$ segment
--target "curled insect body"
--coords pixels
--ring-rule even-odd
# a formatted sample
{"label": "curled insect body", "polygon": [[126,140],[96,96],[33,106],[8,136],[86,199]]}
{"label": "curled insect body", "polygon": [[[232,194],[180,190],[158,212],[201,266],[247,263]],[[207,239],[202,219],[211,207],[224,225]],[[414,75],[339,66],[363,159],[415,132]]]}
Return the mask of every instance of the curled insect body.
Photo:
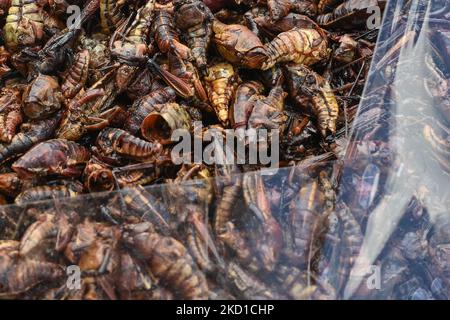
{"label": "curled insect body", "polygon": [[15,204],[21,204],[25,203],[50,199],[59,198],[73,197],[77,196],[82,193],[83,189],[82,184],[76,181],[69,181],[60,185],[48,186],[38,186],[26,189],[19,194],[15,199]]}
{"label": "curled insect body", "polygon": [[325,34],[314,29],[308,29],[295,28],[282,33],[266,45],[268,59],[264,61],[261,67],[262,70],[266,70],[272,68],[276,63],[285,62],[293,62],[297,64],[311,65],[327,58],[329,53],[327,46],[328,44],[327,38]]}
{"label": "curled insect body", "polygon": [[48,175],[66,176],[68,177],[80,175],[85,165],[89,159],[90,155],[89,151],[84,147],[74,142],[61,139],[55,139],[42,142],[31,149],[12,165],[12,169],[21,177],[43,176]]}
{"label": "curled insect body", "polygon": [[40,74],[27,88],[24,93],[23,106],[23,111],[28,118],[35,119],[43,119],[53,114],[59,110],[63,101],[63,96],[60,90],[57,78],[51,76]]}
{"label": "curled insect body", "polygon": [[187,43],[192,52],[192,54],[198,68],[203,69],[206,67],[207,61],[207,52],[212,34],[212,22],[214,17],[210,10],[202,1],[196,0],[175,0],[174,2],[175,20],[177,27],[186,32]]}
{"label": "curled insect body", "polygon": [[87,80],[88,76],[90,57],[89,51],[86,49],[79,52],[76,56],[73,64],[70,68],[65,75],[64,79],[65,79],[61,86],[61,90],[63,94],[66,99],[70,99],[74,97],[83,87]]}
{"label": "curled insect body", "polygon": [[238,77],[234,70],[232,65],[227,63],[218,63],[207,68],[207,74],[205,78],[207,85],[206,87],[210,102],[215,111],[220,122],[226,127],[229,125],[229,105],[234,96],[235,91],[238,85]]}
{"label": "curled insect body", "polygon": [[160,112],[151,112],[143,121],[141,127],[141,133],[143,137],[149,141],[157,141],[164,145],[173,143],[172,139],[172,133],[178,129],[192,131],[193,129],[193,120],[188,112],[186,106],[181,106],[176,103],[167,103],[162,106],[158,106],[154,107]]}
{"label": "curled insect body", "polygon": [[108,164],[104,163],[94,156],[92,156],[88,163],[87,163],[83,173],[83,179],[85,187],[91,192],[95,192],[110,191],[114,190],[115,186],[114,181],[114,177],[112,172],[112,168]]}
{"label": "curled insect body", "polygon": [[61,118],[62,117],[58,114],[46,119],[23,124],[19,133],[15,135],[9,144],[5,145],[0,145],[0,163],[4,162],[9,159],[19,156],[30,149],[34,145],[51,137],[55,131],[58,124]]}
{"label": "curled insect body", "polygon": [[338,117],[339,109],[336,99],[332,91],[329,83],[322,77],[307,67],[302,65],[295,65],[291,64],[286,67],[287,73],[287,79],[290,92],[298,106],[302,107],[306,105],[310,108],[318,120],[318,126],[322,135],[325,137],[328,131],[334,134],[336,130],[336,122]]}
{"label": "curled insect body", "polygon": [[20,91],[8,88],[4,88],[1,93],[0,100],[0,142],[10,143],[17,131],[19,127],[23,120],[23,116],[21,106],[21,102],[19,97]]}
{"label": "curled insect body", "polygon": [[3,28],[3,33],[6,45],[9,49],[14,51],[22,47],[37,45],[44,37],[44,24],[42,12],[42,9],[36,0],[12,0],[11,3],[6,20],[6,23]]}
{"label": "curled insect body", "polygon": [[195,264],[192,258],[183,244],[171,237],[162,236],[153,231],[147,232],[134,232],[132,225],[123,236],[124,243],[129,245],[136,254],[145,259],[149,268],[154,276],[160,279],[161,283],[171,288],[176,296],[183,299],[207,299],[209,295],[208,285],[204,275]]}
{"label": "curled insect body", "polygon": [[158,110],[154,109],[156,105],[161,105],[172,101],[176,99],[176,94],[174,90],[170,87],[163,87],[165,88],[158,89],[139,99],[135,101],[135,102],[129,110],[130,115],[127,119],[125,125],[126,130],[135,135],[140,129],[143,120],[151,113]]}
{"label": "curled insect body", "polygon": [[255,69],[259,69],[265,64],[269,56],[265,46],[263,44],[257,35],[244,26],[240,25],[227,25],[215,20],[213,23],[213,29],[215,33],[214,40],[220,54],[229,62],[248,68]]}
{"label": "curled insect body", "polygon": [[96,141],[97,152],[102,160],[106,160],[115,163],[120,162],[122,158],[138,161],[151,161],[156,159],[162,152],[162,145],[158,143],[147,142],[134,136],[123,130],[115,128],[104,128],[99,134]]}

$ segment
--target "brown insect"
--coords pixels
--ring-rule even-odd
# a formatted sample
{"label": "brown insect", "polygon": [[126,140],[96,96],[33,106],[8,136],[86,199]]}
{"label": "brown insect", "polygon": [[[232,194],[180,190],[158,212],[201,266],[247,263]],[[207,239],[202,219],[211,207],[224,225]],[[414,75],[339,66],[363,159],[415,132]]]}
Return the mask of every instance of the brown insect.
{"label": "brown insect", "polygon": [[349,273],[360,253],[360,249],[364,238],[359,224],[348,207],[346,206],[341,206],[337,208],[337,215],[339,220],[342,225],[342,232],[341,236],[342,242],[339,265],[341,266],[338,272],[338,281],[339,285],[338,288],[343,289]]}
{"label": "brown insect", "polygon": [[210,102],[215,111],[218,118],[223,126],[227,127],[229,123],[229,105],[234,96],[235,91],[238,85],[238,77],[232,65],[228,63],[218,63],[207,68],[207,74],[205,77],[206,87]]}
{"label": "brown insect", "polygon": [[173,142],[171,139],[173,132],[178,129],[192,131],[193,129],[193,120],[187,110],[187,106],[180,106],[179,104],[172,102],[160,106],[156,105],[155,108],[156,110],[148,115],[143,121],[141,125],[141,133],[144,138],[149,141],[157,141],[163,145],[172,144]]}
{"label": "brown insect", "polygon": [[44,24],[42,12],[42,9],[36,0],[12,0],[11,3],[3,30],[4,37],[7,48],[14,51],[21,47],[31,46],[39,44],[44,37]]}
{"label": "brown insect", "polygon": [[140,62],[145,61],[145,57],[149,50],[147,43],[147,35],[151,22],[155,6],[155,0],[147,1],[146,5],[138,10],[135,20],[130,23],[129,19],[123,23],[115,32],[112,36],[110,42],[110,46],[111,54],[118,59],[126,64],[135,65]]}
{"label": "brown insect", "polygon": [[110,33],[125,20],[125,16],[121,9],[125,5],[126,1],[122,0],[100,0],[100,22],[103,32],[108,34]]}
{"label": "brown insect", "polygon": [[236,129],[243,127],[245,129],[257,98],[263,93],[264,87],[260,82],[252,81],[248,82],[245,82],[238,86],[233,103],[230,110],[230,118],[231,126]]}
{"label": "brown insect", "polygon": [[156,105],[161,105],[168,102],[175,100],[176,96],[175,91],[170,87],[163,87],[165,88],[158,89],[139,99],[135,101],[129,111],[130,116],[127,119],[125,125],[125,129],[131,133],[136,134],[140,129],[143,120],[152,112],[157,111],[155,108]]}
{"label": "brown insect", "polygon": [[251,212],[256,216],[258,223],[255,241],[256,250],[261,258],[264,268],[269,271],[273,271],[277,262],[282,247],[283,241],[281,228],[278,222],[272,215],[269,202],[261,175],[246,173],[243,178],[243,192],[246,203]]}
{"label": "brown insect", "polygon": [[23,120],[23,116],[21,106],[20,96],[20,92],[16,89],[8,88],[6,87],[1,91],[0,96],[0,142],[10,143],[17,131],[19,127]]}
{"label": "brown insect", "polygon": [[120,273],[117,280],[117,285],[119,293],[120,299],[129,300],[170,300],[174,299],[173,294],[167,289],[156,285],[154,279],[146,272],[146,268],[129,254],[127,253],[122,253],[120,257]]}
{"label": "brown insect", "polygon": [[0,296],[7,297],[16,297],[43,282],[52,281],[57,281],[62,278],[64,273],[61,267],[53,263],[42,261],[26,259],[20,259],[14,258],[14,253],[5,254],[0,251]]}
{"label": "brown insect", "polygon": [[31,149],[12,165],[12,169],[21,177],[26,178],[34,176],[56,175],[69,177],[74,176],[79,176],[81,173],[90,156],[89,151],[84,147],[74,142],[61,139],[55,139],[42,142]]}
{"label": "brown insect", "polygon": [[288,31],[294,28],[313,28],[320,31],[320,28],[316,22],[307,16],[295,13],[290,13],[284,17],[274,22],[270,18],[266,9],[258,7],[248,11],[245,15],[248,24],[253,24],[255,28],[262,31],[272,37],[275,37],[277,34]]}
{"label": "brown insect", "polygon": [[297,64],[311,65],[320,61],[327,59],[329,52],[327,47],[328,43],[327,38],[325,34],[314,29],[308,29],[294,28],[289,31],[283,32],[270,42],[266,44],[267,50],[266,50],[268,58],[264,61],[261,67],[262,70],[266,70],[272,68],[276,63],[285,62],[293,62]]}
{"label": "brown insect", "polygon": [[162,145],[158,143],[147,142],[134,136],[123,130],[115,128],[104,128],[99,134],[96,141],[96,152],[98,157],[102,160],[104,160],[109,163],[120,163],[123,159],[127,159],[144,162],[145,161],[154,161],[162,152]]}
{"label": "brown insect", "polygon": [[228,278],[231,282],[237,292],[238,295],[245,299],[256,299],[260,300],[277,299],[286,299],[286,297],[275,292],[263,282],[252,274],[245,270],[238,264],[232,262],[227,265],[226,273]]}
{"label": "brown insect", "polygon": [[19,156],[30,149],[34,145],[51,137],[55,131],[61,117],[61,116],[57,114],[50,118],[33,122],[23,124],[19,133],[15,135],[9,144],[5,145],[0,145],[0,164],[11,158]]}
{"label": "brown insect", "polygon": [[325,197],[319,183],[316,179],[306,179],[302,184],[296,196],[290,203],[290,221],[292,238],[293,242],[292,253],[288,255],[297,262],[303,265],[310,265],[313,261],[321,247],[320,238],[321,234],[326,231],[326,213],[324,207]]}
{"label": "brown insect", "polygon": [[76,181],[69,181],[60,185],[48,186],[38,186],[26,189],[19,194],[15,199],[15,204],[21,204],[25,203],[57,198],[75,197],[82,193],[83,189],[82,184]]}
{"label": "brown insect", "polygon": [[173,20],[174,20],[173,13],[166,9],[162,9],[160,10],[156,10],[154,16],[152,26],[152,31],[154,34],[155,40],[158,47],[162,53],[166,53],[170,50],[174,50],[174,51],[184,55],[190,54],[190,49],[181,43],[175,28]]}
{"label": "brown insect", "polygon": [[277,21],[286,16],[289,12],[293,12],[303,14],[310,16],[315,16],[317,13],[317,7],[316,3],[312,0],[303,1],[289,0],[267,0],[267,5],[269,10],[270,16],[273,21]]}
{"label": "brown insect", "polygon": [[180,79],[185,82],[188,87],[183,90],[189,90],[190,94],[189,98],[194,96],[199,99],[200,99],[200,103],[207,101],[207,95],[199,76],[197,69],[194,66],[189,60],[189,56],[180,56],[171,52],[168,56],[169,60],[170,72],[174,75]]}
{"label": "brown insect", "polygon": [[328,131],[334,134],[336,131],[336,122],[339,112],[339,107],[329,82],[306,66],[289,64],[286,68],[287,72],[287,80],[290,93],[299,107],[309,107],[318,120],[318,126],[322,135],[325,137]]}
{"label": "brown insect", "polygon": [[89,67],[90,59],[90,52],[86,49],[77,53],[72,66],[67,72],[64,77],[64,81],[61,86],[61,90],[63,94],[66,99],[70,99],[74,97],[83,87],[87,80],[88,76]]}
{"label": "brown insect", "polygon": [[174,16],[177,27],[186,32],[187,43],[192,52],[192,54],[198,68],[203,69],[207,66],[207,52],[212,34],[212,28],[211,24],[214,19],[213,15],[209,9],[202,1],[196,0],[173,0],[175,16]]}
{"label": "brown insect", "polygon": [[274,129],[279,130],[280,134],[284,132],[287,117],[284,111],[284,104],[287,94],[280,85],[277,85],[272,88],[267,97],[261,95],[254,98],[255,100],[254,106],[251,114],[248,120],[248,127],[256,130],[261,129],[271,130],[267,134],[267,140],[261,137],[259,140],[259,148],[269,148],[268,143],[271,141],[274,134]]}
{"label": "brown insect", "polygon": [[56,77],[40,74],[37,77],[26,89],[23,96],[23,111],[28,118],[35,119],[42,119],[50,116],[62,108],[63,97]]}
{"label": "brown insect", "polygon": [[213,23],[214,41],[220,54],[229,62],[248,68],[255,69],[259,69],[264,65],[269,56],[265,47],[257,35],[244,26],[235,24],[233,25],[227,25],[215,20]]}
{"label": "brown insect", "polygon": [[162,236],[151,230],[137,230],[137,226],[129,225],[126,230],[129,231],[123,235],[123,239],[127,245],[131,247],[133,251],[145,260],[153,275],[161,280],[161,283],[171,288],[176,296],[183,299],[207,299],[209,295],[208,285],[204,275],[195,264],[192,258],[183,244],[171,237]]}

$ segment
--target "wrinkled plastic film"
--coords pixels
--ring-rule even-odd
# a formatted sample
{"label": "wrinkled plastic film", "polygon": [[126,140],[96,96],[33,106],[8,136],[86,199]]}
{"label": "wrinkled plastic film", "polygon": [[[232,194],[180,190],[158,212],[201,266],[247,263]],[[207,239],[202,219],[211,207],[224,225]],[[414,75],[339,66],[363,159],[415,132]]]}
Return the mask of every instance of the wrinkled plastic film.
{"label": "wrinkled plastic film", "polygon": [[[376,52],[355,123],[353,135],[348,147],[342,184],[350,183],[356,189],[342,187],[341,198],[356,216],[360,216],[364,238],[359,254],[352,269],[343,297],[375,298],[424,299],[448,296],[448,251],[443,250],[439,259],[433,246],[448,246],[450,212],[449,183],[449,105],[450,89],[448,85],[450,40],[449,5],[444,1],[391,1],[387,10],[384,23],[380,33]],[[357,290],[366,287],[367,271],[380,268],[380,288],[372,290],[368,296],[359,295]],[[415,235],[424,243],[425,256],[412,260],[404,257],[409,250],[418,249],[420,245],[406,242]],[[396,264],[396,275],[384,270],[391,264]],[[438,294],[433,285],[437,282],[446,283]],[[400,290],[409,282],[417,282],[407,290]]]}

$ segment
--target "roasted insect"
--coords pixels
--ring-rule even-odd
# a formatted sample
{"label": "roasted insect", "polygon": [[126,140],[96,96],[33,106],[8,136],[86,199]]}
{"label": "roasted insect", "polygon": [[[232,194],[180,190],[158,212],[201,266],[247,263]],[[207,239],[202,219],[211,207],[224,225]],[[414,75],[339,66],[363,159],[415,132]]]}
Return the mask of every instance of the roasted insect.
{"label": "roasted insect", "polygon": [[128,227],[128,234],[124,234],[124,240],[133,250],[147,261],[147,264],[151,271],[156,277],[160,278],[162,283],[172,288],[175,295],[184,299],[204,299],[208,298],[208,288],[206,280],[203,274],[198,269],[184,246],[174,238],[162,236],[151,230],[142,230],[142,225],[137,225]]}
{"label": "roasted insect", "polygon": [[57,78],[51,76],[40,74],[27,88],[24,93],[23,110],[26,116],[32,119],[42,119],[48,117],[59,110],[61,108],[63,100],[63,96],[61,92]]}
{"label": "roasted insect", "polygon": [[12,0],[11,3],[6,20],[6,23],[3,28],[3,32],[5,39],[5,43],[8,49],[15,51],[21,48],[39,44],[44,37],[44,24],[42,10],[37,0]]}
{"label": "roasted insect", "polygon": [[164,145],[173,143],[172,139],[172,133],[176,130],[182,130],[193,131],[193,121],[185,106],[181,106],[176,103],[168,103],[160,106],[156,105],[154,109],[158,110],[151,113],[143,120],[141,127],[141,133],[144,138],[150,141],[157,141]]}
{"label": "roasted insect", "polygon": [[20,99],[20,91],[9,88],[4,88],[0,94],[0,141],[6,143],[10,143],[17,131],[19,127],[23,120],[23,116],[21,108]]}
{"label": "roasted insect", "polygon": [[[246,68],[259,69],[265,64],[267,70],[270,66],[267,65],[268,53],[265,47],[257,35],[244,26],[240,25],[227,25],[215,20],[213,21],[214,40],[220,53],[225,59],[234,64],[238,64]],[[272,66],[276,63],[274,62]]]}
{"label": "roasted insect", "polygon": [[135,134],[139,131],[143,120],[152,112],[156,111],[156,105],[161,105],[168,102],[175,100],[176,96],[175,91],[170,87],[163,87],[165,88],[158,89],[139,99],[134,102],[133,106],[129,110],[130,116],[126,119],[125,127],[130,133]]}
{"label": "roasted insect", "polygon": [[282,33],[273,40],[267,44],[267,60],[262,63],[261,68],[262,70],[266,70],[272,67],[277,63],[284,62],[292,62],[305,65],[311,65],[327,58],[329,54],[327,46],[327,38],[325,34],[314,29],[306,29],[294,28],[290,30]]}
{"label": "roasted insect", "polygon": [[231,116],[230,117],[231,126],[236,129],[242,128],[246,128],[248,121],[253,109],[257,98],[262,94],[264,87],[260,82],[253,81],[242,83],[237,89],[235,95],[234,101],[231,107],[230,112]]}
{"label": "roasted insect", "polygon": [[13,170],[18,173],[20,177],[26,178],[32,176],[36,176],[55,175],[71,177],[80,175],[85,165],[89,159],[90,155],[89,151],[84,147],[74,142],[61,139],[53,139],[41,143],[31,149],[12,165]]}
{"label": "roasted insect", "polygon": [[90,59],[90,55],[89,51],[85,49],[77,54],[75,58],[72,67],[68,71],[64,81],[61,86],[61,90],[63,94],[66,99],[70,99],[74,97],[83,87],[87,80],[88,76],[89,67]]}
{"label": "roasted insect", "polygon": [[111,33],[116,27],[125,21],[125,14],[121,10],[124,5],[127,1],[119,0],[100,0],[100,17],[101,25],[103,32],[107,33]]}
{"label": "roasted insect", "polygon": [[70,181],[60,185],[48,186],[39,186],[30,188],[25,190],[18,195],[15,199],[15,203],[22,204],[27,202],[31,202],[57,198],[74,197],[82,193],[84,187],[78,182],[72,182]]}
{"label": "roasted insect", "polygon": [[219,120],[226,128],[228,125],[229,105],[234,96],[234,93],[238,84],[238,79],[232,65],[227,63],[220,63],[212,66],[207,69],[207,75],[205,78],[207,85],[206,87],[211,104],[214,109]]}
{"label": "roasted insect", "polygon": [[190,49],[184,46],[180,41],[175,29],[174,22],[173,14],[167,9],[156,10],[154,16],[152,26],[152,31],[154,35],[156,43],[159,49],[162,53],[166,53],[170,50],[181,53],[186,54],[190,53]]}
{"label": "roasted insect", "polygon": [[287,79],[291,95],[294,97],[296,104],[300,107],[309,106],[313,113],[318,118],[318,126],[322,135],[325,137],[328,131],[334,134],[336,131],[336,123],[339,112],[339,106],[328,82],[323,78],[307,67],[302,65],[296,65],[290,64],[286,66],[287,74]]}
{"label": "roasted insect", "polygon": [[290,12],[294,12],[302,14],[305,14],[309,16],[314,16],[317,12],[317,7],[314,1],[310,0],[305,1],[285,0],[267,0],[267,4],[270,14],[271,19],[275,21],[279,20],[285,16]]}
{"label": "roasted insect", "polygon": [[207,62],[207,52],[212,34],[212,22],[214,18],[210,10],[202,1],[196,0],[174,0],[173,3],[174,4],[175,20],[177,27],[186,32],[186,36],[188,45],[196,62],[196,66],[201,69],[205,69]]}
{"label": "roasted insect", "polygon": [[96,143],[97,150],[95,151],[101,160],[111,163],[116,163],[121,161],[121,158],[129,159],[139,161],[151,161],[156,159],[162,152],[162,148],[161,144],[157,143],[148,142],[133,136],[125,131],[120,129],[106,128],[99,133]]}
{"label": "roasted insect", "polygon": [[145,56],[149,51],[147,43],[147,33],[151,23],[151,18],[152,18],[155,5],[155,0],[149,0],[144,7],[140,8],[136,14],[135,20],[130,23],[129,19],[120,26],[113,35],[110,41],[111,45],[111,53],[113,56],[127,64],[135,65],[140,62],[145,61]]}
{"label": "roasted insect", "polygon": [[14,137],[9,144],[0,146],[0,163],[4,162],[9,159],[19,156],[30,149],[34,145],[51,137],[55,131],[60,119],[60,115],[55,115],[48,119],[36,121],[34,122],[26,123],[21,126],[21,131],[17,134]]}

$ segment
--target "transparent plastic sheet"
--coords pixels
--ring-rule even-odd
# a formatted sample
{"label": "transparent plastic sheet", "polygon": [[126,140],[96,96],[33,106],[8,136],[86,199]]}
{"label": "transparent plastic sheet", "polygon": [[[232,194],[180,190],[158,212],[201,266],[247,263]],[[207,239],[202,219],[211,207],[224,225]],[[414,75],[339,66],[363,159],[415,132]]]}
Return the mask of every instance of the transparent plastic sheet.
{"label": "transparent plastic sheet", "polygon": [[[0,208],[0,232],[2,241],[0,248],[3,257],[0,266],[0,298],[49,299],[193,299],[449,299],[450,229],[448,174],[449,144],[448,140],[449,112],[449,10],[447,1],[398,1],[389,1],[365,91],[345,154],[339,161],[329,162],[314,158],[292,167],[279,169],[275,173],[263,172],[232,175],[206,180],[177,181],[171,184],[135,188]],[[76,267],[80,270],[80,288],[76,276]],[[338,186],[336,195],[332,186]]]}
{"label": "transparent plastic sheet", "polygon": [[342,294],[342,298],[417,299],[448,299],[450,295],[450,178],[450,121],[450,5],[448,1],[400,1],[390,1],[379,37],[375,54],[346,155],[338,206],[346,207],[361,225],[363,238],[354,238],[362,241],[361,250],[355,242],[354,252],[349,254],[355,262]]}

